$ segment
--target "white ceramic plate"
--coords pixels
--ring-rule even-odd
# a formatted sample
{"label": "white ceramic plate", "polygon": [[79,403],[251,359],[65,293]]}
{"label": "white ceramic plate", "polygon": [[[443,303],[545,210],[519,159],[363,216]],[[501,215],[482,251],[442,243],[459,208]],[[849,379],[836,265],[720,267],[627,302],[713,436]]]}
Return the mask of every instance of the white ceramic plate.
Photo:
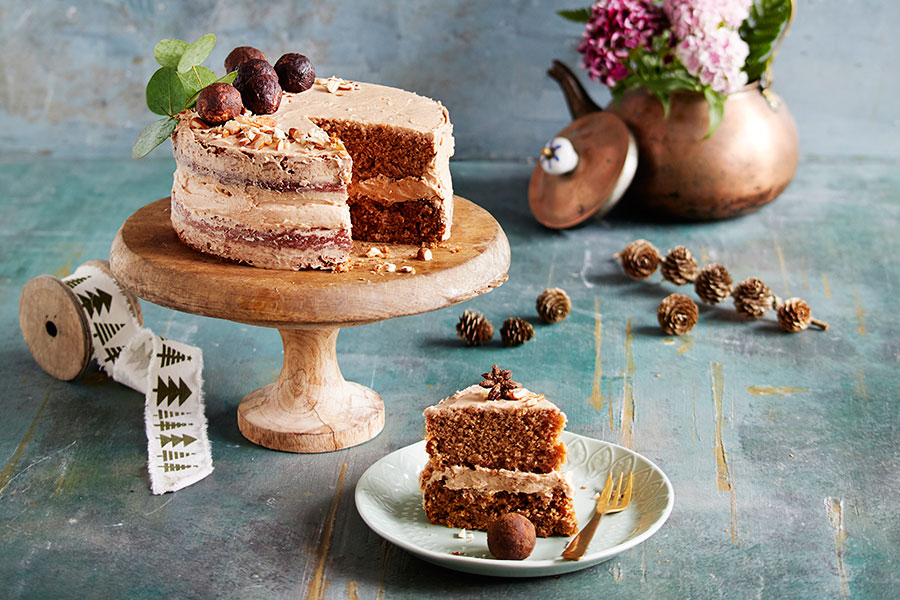
{"label": "white ceramic plate", "polygon": [[418,476],[427,461],[424,441],[405,447],[382,458],[365,471],[356,486],[355,499],[358,512],[369,527],[385,539],[429,562],[462,572],[505,577],[531,577],[561,574],[593,566],[637,545],[655,533],[670,515],[674,502],[674,494],[670,481],[657,466],[642,456],[624,447],[564,431],[562,438],[569,448],[564,470],[571,472],[576,495],[574,504],[580,525],[587,523],[593,508],[595,494],[600,491],[611,469],[614,473],[634,471],[634,492],[631,506],[623,512],[603,517],[585,556],[579,561],[568,561],[559,557],[570,538],[557,537],[539,538],[531,556],[523,561],[497,560],[489,553],[485,532],[471,531],[471,539],[459,539],[460,530],[429,524],[422,507],[422,496],[418,486]]}

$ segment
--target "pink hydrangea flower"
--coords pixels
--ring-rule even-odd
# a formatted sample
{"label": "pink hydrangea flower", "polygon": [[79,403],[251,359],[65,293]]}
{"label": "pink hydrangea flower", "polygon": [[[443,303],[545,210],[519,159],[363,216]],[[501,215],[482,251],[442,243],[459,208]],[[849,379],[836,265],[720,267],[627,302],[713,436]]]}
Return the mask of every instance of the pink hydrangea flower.
{"label": "pink hydrangea flower", "polygon": [[600,81],[608,86],[613,86],[629,74],[629,70],[626,64],[629,51],[640,46],[650,48],[651,39],[665,28],[665,17],[661,8],[655,5],[649,0],[600,0],[592,6],[592,14],[577,50],[583,54],[583,65],[591,79]]}
{"label": "pink hydrangea flower", "polygon": [[691,35],[703,35],[713,32],[723,26],[737,29],[749,15],[749,10],[753,0],[664,0],[663,9],[670,22],[673,33],[679,41]]}
{"label": "pink hydrangea flower", "polygon": [[747,74],[742,69],[750,49],[734,29],[721,27],[703,35],[688,35],[675,46],[675,54],[691,74],[697,76],[701,83],[720,93],[728,94],[738,90],[747,83]]}

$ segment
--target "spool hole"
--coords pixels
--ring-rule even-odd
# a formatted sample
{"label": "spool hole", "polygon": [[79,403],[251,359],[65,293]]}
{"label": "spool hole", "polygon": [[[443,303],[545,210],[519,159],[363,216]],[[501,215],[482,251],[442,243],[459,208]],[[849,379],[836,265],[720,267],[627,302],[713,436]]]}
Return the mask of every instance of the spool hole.
{"label": "spool hole", "polygon": [[47,333],[52,337],[56,337],[58,333],[58,329],[53,321],[48,320],[45,324],[45,328]]}

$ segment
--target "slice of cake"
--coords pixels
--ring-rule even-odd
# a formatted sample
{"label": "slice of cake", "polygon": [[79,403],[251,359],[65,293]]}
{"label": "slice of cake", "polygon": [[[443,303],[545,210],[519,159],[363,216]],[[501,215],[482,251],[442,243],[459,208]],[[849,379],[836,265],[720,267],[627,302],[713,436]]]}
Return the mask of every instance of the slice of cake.
{"label": "slice of cake", "polygon": [[197,109],[183,111],[172,138],[176,167],[171,198],[173,227],[182,241],[197,250],[259,267],[283,269],[339,269],[347,263],[353,239],[372,241],[432,245],[450,237],[453,201],[449,162],[454,146],[448,112],[439,102],[396,88],[333,78],[321,79],[302,93],[283,92],[277,111],[267,115],[245,114],[214,127],[199,119]]}
{"label": "slice of cake", "polygon": [[559,438],[567,419],[560,409],[542,395],[530,392],[511,380],[509,371],[494,366],[491,372],[483,374],[484,381],[460,391],[425,410],[427,462],[420,476],[420,487],[424,496],[423,506],[430,522],[451,527],[485,530],[491,522],[507,513],[518,512],[534,523],[537,536],[570,535],[578,531],[573,502],[574,491],[567,475],[560,470],[565,460],[566,448]]}

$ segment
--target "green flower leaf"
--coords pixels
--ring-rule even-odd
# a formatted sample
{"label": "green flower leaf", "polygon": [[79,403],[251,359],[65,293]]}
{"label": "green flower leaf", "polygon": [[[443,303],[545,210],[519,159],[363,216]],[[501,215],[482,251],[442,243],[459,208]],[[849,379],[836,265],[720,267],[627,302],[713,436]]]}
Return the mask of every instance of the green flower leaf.
{"label": "green flower leaf", "polygon": [[793,0],[756,0],[751,7],[749,16],[739,28],[740,37],[748,44],[750,51],[746,60],[744,69],[748,76],[750,82],[758,80],[767,69],[773,57],[772,53],[773,49],[791,17],[793,9]]}
{"label": "green flower leaf", "polygon": [[586,8],[572,9],[565,9],[557,11],[558,15],[570,21],[581,23],[587,23],[592,15],[592,10],[591,6]]}
{"label": "green flower leaf", "polygon": [[709,106],[709,129],[707,134],[704,139],[708,139],[713,135],[721,123],[724,116],[725,101],[727,100],[727,95],[714,91],[708,86],[704,86],[703,92]]}
{"label": "green flower leaf", "polygon": [[144,157],[171,135],[175,128],[177,123],[177,119],[170,117],[165,117],[148,125],[139,135],[132,149],[132,154],[133,158],[138,159]]}
{"label": "green flower leaf", "polygon": [[199,39],[188,47],[184,52],[179,61],[177,67],[178,73],[185,73],[192,67],[201,63],[208,57],[214,46],[216,39],[213,34],[207,34]]}
{"label": "green flower leaf", "polygon": [[225,75],[218,79],[217,82],[229,83],[230,85],[235,79],[238,71],[233,71]]}
{"label": "green flower leaf", "polygon": [[154,47],[154,55],[156,60],[161,66],[166,67],[177,68],[179,62],[184,53],[190,45],[186,42],[176,39],[163,39]]}
{"label": "green flower leaf", "polygon": [[183,83],[177,71],[170,67],[161,67],[151,76],[146,89],[146,99],[148,108],[156,114],[173,116],[184,110],[187,94]]}

